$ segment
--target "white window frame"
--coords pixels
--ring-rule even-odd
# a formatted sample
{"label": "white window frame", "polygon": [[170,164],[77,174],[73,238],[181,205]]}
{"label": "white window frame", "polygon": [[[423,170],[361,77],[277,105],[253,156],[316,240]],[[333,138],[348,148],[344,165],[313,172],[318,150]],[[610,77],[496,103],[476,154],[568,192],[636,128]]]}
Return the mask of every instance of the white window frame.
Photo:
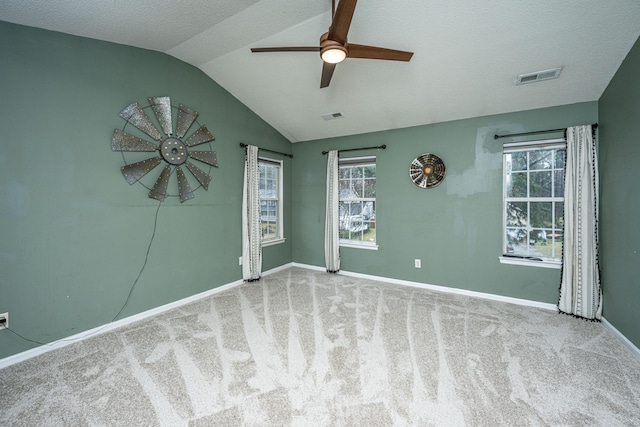
{"label": "white window frame", "polygon": [[287,240],[284,236],[283,219],[283,161],[264,157],[258,157],[259,167],[263,164],[266,164],[277,167],[277,181],[278,179],[277,188],[277,194],[275,198],[260,198],[260,203],[262,207],[262,200],[266,200],[270,201],[275,200],[277,203],[276,236],[276,237],[268,239],[262,239],[262,247],[283,243]]}
{"label": "white window frame", "polygon": [[[543,257],[532,259],[515,256],[509,256],[505,253],[507,250],[507,202],[525,202],[534,200],[537,202],[564,202],[564,193],[560,198],[557,194],[553,197],[537,198],[533,198],[529,196],[523,198],[507,197],[507,177],[508,167],[506,159],[506,153],[550,149],[556,149],[561,148],[566,149],[566,140],[563,138],[552,139],[533,141],[509,143],[505,143],[503,147],[503,169],[502,173],[503,177],[502,230],[502,251],[503,255],[499,257],[500,262],[504,264],[522,265],[556,269],[561,269],[561,258],[547,258]],[[527,175],[529,180],[531,170],[528,170]],[[555,213],[552,212],[553,221],[555,221]],[[553,185],[554,174],[552,171],[552,187]],[[529,190],[529,182],[527,179],[527,187]],[[527,241],[529,240],[529,236],[527,236]]]}
{"label": "white window frame", "polygon": [[[344,167],[363,166],[373,165],[376,166],[376,186],[377,184],[377,171],[376,156],[366,156],[364,157],[359,157],[343,158],[339,159],[338,168]],[[363,249],[374,250],[378,250],[377,237],[377,219],[376,221],[376,241],[373,242],[369,241],[360,241],[340,238],[340,247],[346,247]],[[377,213],[377,202],[376,198],[349,198],[343,199],[339,197],[339,202],[347,201],[364,202],[373,202],[376,208],[375,207]]]}

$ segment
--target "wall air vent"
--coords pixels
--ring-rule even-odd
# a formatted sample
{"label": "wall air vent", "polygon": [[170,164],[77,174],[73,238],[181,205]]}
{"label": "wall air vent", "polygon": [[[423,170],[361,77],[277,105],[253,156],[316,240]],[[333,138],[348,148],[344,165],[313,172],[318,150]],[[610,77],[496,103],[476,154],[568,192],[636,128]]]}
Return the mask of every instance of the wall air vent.
{"label": "wall air vent", "polygon": [[342,113],[340,112],[335,112],[337,113],[333,113],[323,114],[322,117],[325,121],[332,120],[344,117]]}
{"label": "wall air vent", "polygon": [[558,78],[563,67],[558,68],[552,69],[519,75],[517,78],[516,84],[519,85],[547,80],[552,79]]}

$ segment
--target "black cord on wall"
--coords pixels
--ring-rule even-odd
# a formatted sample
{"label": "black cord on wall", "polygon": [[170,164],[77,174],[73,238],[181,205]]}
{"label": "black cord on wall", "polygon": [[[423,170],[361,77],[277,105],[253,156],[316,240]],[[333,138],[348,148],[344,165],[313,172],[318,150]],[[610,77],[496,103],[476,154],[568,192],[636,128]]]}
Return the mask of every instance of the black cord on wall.
{"label": "black cord on wall", "polygon": [[[146,252],[144,262],[139,272],[130,289],[126,299],[122,306],[118,312],[109,323],[114,322],[122,313],[130,300],[135,287],[143,273],[147,264],[150,252],[156,233],[158,220],[158,215],[162,202],[160,202],[156,210],[155,214],[153,230]],[[6,329],[12,333],[25,341],[41,345],[51,346],[55,343],[60,342],[73,341],[78,338],[70,339],[64,339],[58,340],[53,343],[45,343],[25,337],[12,329],[7,327]],[[108,323],[99,329],[81,337],[84,338],[97,334],[108,326]]]}

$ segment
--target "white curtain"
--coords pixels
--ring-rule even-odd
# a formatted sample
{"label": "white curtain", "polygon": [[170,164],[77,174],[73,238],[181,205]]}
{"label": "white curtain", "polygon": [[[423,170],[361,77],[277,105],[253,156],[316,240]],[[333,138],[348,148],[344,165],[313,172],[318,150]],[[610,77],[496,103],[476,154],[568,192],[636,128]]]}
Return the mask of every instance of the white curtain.
{"label": "white curtain", "polygon": [[598,213],[599,181],[596,149],[591,125],[573,127],[567,128],[567,142],[565,171],[564,236],[561,284],[558,307],[561,312],[592,320],[600,320],[602,311],[602,298],[598,259]]}
{"label": "white curtain", "polygon": [[246,159],[245,163],[242,208],[242,266],[243,280],[253,281],[260,279],[262,267],[261,229],[260,208],[259,179],[258,148],[255,146],[248,145],[246,151]]}
{"label": "white curtain", "polygon": [[325,256],[326,270],[333,273],[339,271],[340,267],[339,240],[339,198],[338,175],[338,150],[332,150],[328,152],[327,173],[325,236]]}

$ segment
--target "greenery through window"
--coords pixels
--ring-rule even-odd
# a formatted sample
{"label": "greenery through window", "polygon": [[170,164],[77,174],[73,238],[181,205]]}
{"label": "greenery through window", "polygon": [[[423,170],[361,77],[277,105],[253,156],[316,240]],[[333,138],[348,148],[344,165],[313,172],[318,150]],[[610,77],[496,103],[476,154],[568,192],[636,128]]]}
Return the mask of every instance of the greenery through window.
{"label": "greenery through window", "polygon": [[376,241],[376,169],[375,156],[366,158],[348,159],[340,160],[338,175],[339,183],[339,234],[342,243],[352,243],[366,245],[375,245]]}
{"label": "greenery through window", "polygon": [[267,242],[282,239],[282,202],[281,198],[282,186],[282,165],[281,161],[259,158],[259,181],[260,209],[262,241]]}
{"label": "greenery through window", "polygon": [[506,144],[503,155],[504,167],[504,216],[503,253],[508,256],[515,256],[546,261],[560,261],[562,253],[564,216],[564,183],[565,145],[555,140],[553,142],[530,145]]}

